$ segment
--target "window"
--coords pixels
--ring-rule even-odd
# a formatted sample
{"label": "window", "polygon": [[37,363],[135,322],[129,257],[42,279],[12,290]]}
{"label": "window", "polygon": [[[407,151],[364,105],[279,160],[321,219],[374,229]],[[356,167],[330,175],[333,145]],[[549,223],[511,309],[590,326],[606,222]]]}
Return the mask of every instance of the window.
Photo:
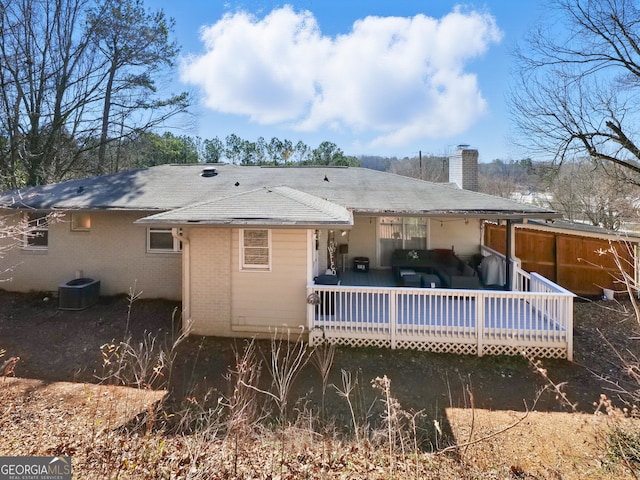
{"label": "window", "polygon": [[48,221],[46,212],[28,212],[27,215],[28,228],[25,234],[24,247],[30,249],[48,249]]}
{"label": "window", "polygon": [[71,215],[71,231],[90,231],[91,227],[91,216],[87,213],[73,212]]}
{"label": "window", "polygon": [[381,217],[379,225],[379,240],[380,266],[389,266],[391,256],[394,250],[399,249],[422,249],[426,248],[427,242],[427,221],[425,218],[413,217]]}
{"label": "window", "polygon": [[271,231],[266,229],[246,229],[240,230],[241,262],[241,268],[245,270],[269,270],[271,266],[270,248],[271,244]]}
{"label": "window", "polygon": [[172,228],[147,228],[147,251],[153,253],[168,253],[179,252],[183,249],[180,241],[172,235]]}

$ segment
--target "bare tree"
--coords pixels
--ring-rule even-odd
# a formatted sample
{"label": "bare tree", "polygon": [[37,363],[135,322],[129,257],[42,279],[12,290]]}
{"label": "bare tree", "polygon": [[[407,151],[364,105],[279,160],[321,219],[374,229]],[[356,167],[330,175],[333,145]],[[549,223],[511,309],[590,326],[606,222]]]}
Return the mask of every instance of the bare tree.
{"label": "bare tree", "polygon": [[86,103],[91,94],[85,82],[93,70],[89,30],[79,31],[80,13],[86,5],[86,0],[53,1],[15,0],[10,2],[0,1],[0,127],[0,133],[6,138],[1,167],[4,182],[9,186],[41,183],[52,170],[63,170],[77,155],[76,148],[64,149],[64,156],[60,151],[62,143],[68,145],[76,132],[68,120],[76,119],[77,107]]}
{"label": "bare tree", "polygon": [[[52,212],[46,213],[41,211],[31,210],[32,211],[21,212],[5,213],[0,215],[0,284],[11,281],[13,272],[21,264],[8,264],[5,257],[15,248],[38,245],[44,240],[46,242],[48,228],[53,224],[58,222],[64,217],[64,213],[60,212]],[[18,202],[21,199],[17,196],[14,201]],[[0,377],[2,372],[0,369]]]}
{"label": "bare tree", "polygon": [[635,205],[637,198],[635,187],[625,182],[620,176],[615,176],[623,167],[610,168],[605,174],[603,165],[594,165],[589,161],[585,159],[577,162],[565,162],[558,170],[550,189],[553,199],[550,206],[563,213],[564,218],[573,221],[584,222],[611,230],[618,230],[624,223],[637,218]]}
{"label": "bare tree", "polygon": [[425,180],[435,182],[444,182],[448,181],[448,158],[434,155],[427,155],[422,157],[405,158],[401,160],[396,160],[392,162],[389,171],[396,174]]}
{"label": "bare tree", "polygon": [[101,100],[102,104],[98,164],[104,164],[107,142],[129,136],[135,131],[147,131],[188,107],[188,95],[184,93],[161,99],[155,95],[158,75],[164,67],[172,68],[179,49],[176,43],[170,41],[169,36],[174,24],[173,19],[167,19],[163,11],[146,12],[142,0],[106,0],[104,4],[94,6],[89,13],[89,26],[96,32],[92,39],[103,60],[102,81],[104,87]]}
{"label": "bare tree", "polygon": [[[104,157],[106,142],[145,131],[186,108],[189,102],[185,94],[159,100],[155,93],[154,77],[165,67],[170,67],[177,50],[166,38],[172,26],[161,13],[147,15],[139,0],[0,0],[0,175],[4,187],[14,187],[51,182],[86,173],[82,171],[91,150],[100,149],[99,157]],[[118,10],[130,16],[113,17]]]}
{"label": "bare tree", "polygon": [[478,174],[479,191],[493,195],[509,198],[519,191],[527,191],[537,190],[541,181],[545,174],[545,169],[543,164],[534,164],[530,158],[525,159],[504,161],[496,159],[489,163],[483,163],[479,165]]}
{"label": "bare tree", "polygon": [[543,154],[560,163],[566,159],[586,157],[606,165],[617,165],[623,168],[624,181],[640,185],[640,149],[637,142],[638,106],[638,88],[640,84],[640,12],[636,0],[552,0],[547,11],[548,22],[533,32],[517,55],[520,67],[516,77],[517,83],[511,96],[514,118],[523,145],[532,153]]}

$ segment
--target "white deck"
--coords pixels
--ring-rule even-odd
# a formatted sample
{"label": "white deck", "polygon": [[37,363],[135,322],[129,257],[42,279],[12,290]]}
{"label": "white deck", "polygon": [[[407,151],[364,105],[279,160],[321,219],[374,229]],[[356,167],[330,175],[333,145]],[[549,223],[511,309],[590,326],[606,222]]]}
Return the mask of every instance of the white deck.
{"label": "white deck", "polygon": [[527,277],[517,285],[529,285],[527,291],[464,290],[385,287],[308,285],[309,300],[308,321],[311,343],[325,341],[357,346],[371,345],[468,354],[526,354],[537,356],[572,359],[573,294],[536,274],[529,275],[521,273]]}

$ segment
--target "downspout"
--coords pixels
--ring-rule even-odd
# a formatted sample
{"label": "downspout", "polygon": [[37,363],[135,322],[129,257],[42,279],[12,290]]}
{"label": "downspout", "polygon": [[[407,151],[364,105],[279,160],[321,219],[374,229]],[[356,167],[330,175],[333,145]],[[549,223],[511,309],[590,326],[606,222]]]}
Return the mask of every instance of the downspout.
{"label": "downspout", "polygon": [[183,320],[182,324],[183,334],[186,326],[190,330],[191,322],[191,312],[190,289],[191,278],[190,277],[190,244],[189,239],[179,232],[179,228],[172,228],[171,231],[173,237],[182,243],[182,318]]}
{"label": "downspout", "polygon": [[318,255],[316,251],[316,242],[318,242],[317,236],[319,235],[319,231],[313,230],[307,230],[307,275],[306,296],[307,300],[306,317],[306,325],[309,344],[313,344],[313,340],[312,332],[314,328],[314,321],[315,307],[314,303],[310,301],[314,290],[308,286],[313,283],[313,278],[316,271],[314,268],[314,255]]}

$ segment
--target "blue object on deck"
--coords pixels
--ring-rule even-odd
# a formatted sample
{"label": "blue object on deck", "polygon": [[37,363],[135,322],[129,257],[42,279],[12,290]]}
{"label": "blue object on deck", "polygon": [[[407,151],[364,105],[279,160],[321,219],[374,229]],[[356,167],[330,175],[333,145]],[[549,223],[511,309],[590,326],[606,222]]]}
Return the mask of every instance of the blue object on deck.
{"label": "blue object on deck", "polygon": [[314,283],[318,285],[337,285],[341,284],[339,278],[335,275],[323,274],[325,275],[320,275],[315,277],[314,279]]}
{"label": "blue object on deck", "polygon": [[[320,311],[325,314],[333,315],[335,311],[335,306],[336,300],[334,292],[321,291],[319,294],[320,303],[316,307],[316,311]],[[315,285],[340,285],[340,279],[335,275],[330,275],[326,274],[324,275],[320,275],[314,278]]]}

